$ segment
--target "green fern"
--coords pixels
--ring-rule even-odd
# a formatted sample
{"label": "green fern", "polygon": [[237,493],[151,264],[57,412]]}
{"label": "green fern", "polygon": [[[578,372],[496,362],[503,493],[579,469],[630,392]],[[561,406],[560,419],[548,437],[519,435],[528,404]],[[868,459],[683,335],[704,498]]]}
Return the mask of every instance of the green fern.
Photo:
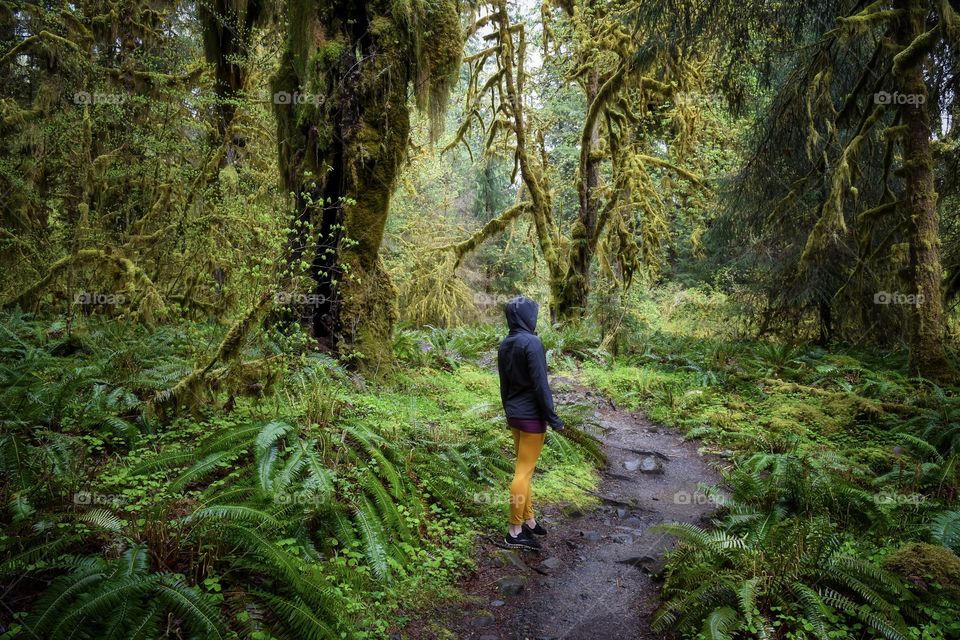
{"label": "green fern", "polygon": [[763,634],[772,635],[772,621],[776,610],[807,620],[816,637],[828,640],[827,620],[836,615],[846,615],[865,624],[892,639],[905,640],[909,635],[901,614],[906,600],[906,588],[897,578],[869,562],[843,552],[843,541],[828,520],[775,516],[753,520],[739,537],[721,529],[709,531],[687,523],[674,523],[657,527],[677,538],[679,545],[670,553],[663,595],[664,603],[654,617],[653,630],[659,632],[673,628],[683,633],[700,631],[708,637],[723,637],[741,628],[763,629]]}
{"label": "green fern", "polygon": [[945,511],[935,516],[930,526],[930,531],[932,539],[938,543],[951,549],[956,553],[960,554],[960,511],[955,510],[953,511]]}
{"label": "green fern", "polygon": [[383,528],[372,505],[368,500],[364,500],[356,511],[355,518],[363,543],[367,561],[378,578],[387,581],[391,577],[388,563],[388,551]]}
{"label": "green fern", "polygon": [[133,547],[125,551],[120,558],[109,563],[100,559],[87,559],[79,563],[71,573],[57,578],[38,601],[26,622],[27,627],[40,637],[56,640],[61,638],[144,637],[153,633],[160,615],[166,611],[181,619],[185,627],[199,636],[210,638],[222,638],[227,635],[215,605],[201,592],[194,587],[189,587],[170,574],[150,573],[145,548]]}

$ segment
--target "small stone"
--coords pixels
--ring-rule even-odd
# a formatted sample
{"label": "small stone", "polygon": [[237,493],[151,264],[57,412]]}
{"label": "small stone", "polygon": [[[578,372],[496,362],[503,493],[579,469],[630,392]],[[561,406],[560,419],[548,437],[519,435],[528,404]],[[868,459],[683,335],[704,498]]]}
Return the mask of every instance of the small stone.
{"label": "small stone", "polygon": [[623,507],[618,507],[616,511],[617,513],[618,518],[623,518],[625,517],[627,513],[627,509]]}
{"label": "small stone", "polygon": [[481,636],[479,636],[477,640],[499,640],[499,637],[497,635],[489,634],[485,634]]}
{"label": "small stone", "polygon": [[647,456],[640,461],[639,469],[641,473],[650,474],[659,474],[664,472],[663,464],[654,456]]}
{"label": "small stone", "polygon": [[612,537],[613,541],[622,544],[633,545],[633,537],[629,535],[625,534],[614,534]]}
{"label": "small stone", "polygon": [[628,526],[636,528],[642,526],[642,521],[638,518],[634,516],[624,519],[623,522],[624,526]]}
{"label": "small stone", "polygon": [[497,580],[498,590],[504,595],[518,595],[523,591],[525,584],[525,578],[522,576],[505,576]]}
{"label": "small stone", "polygon": [[495,567],[502,568],[512,566],[518,569],[526,571],[528,567],[524,561],[515,551],[507,549],[498,549],[492,560]]}
{"label": "small stone", "polygon": [[637,470],[641,465],[641,460],[638,458],[631,458],[624,462],[623,465],[626,470],[632,472]]}
{"label": "small stone", "polygon": [[499,600],[495,600],[491,601],[490,606],[493,607],[499,607],[504,605],[505,601],[501,600],[497,599]]}
{"label": "small stone", "polygon": [[555,570],[562,566],[562,562],[559,558],[555,557],[549,557],[540,563],[540,567],[550,570]]}
{"label": "small stone", "polygon": [[494,623],[495,620],[493,616],[485,612],[480,615],[472,619],[469,624],[473,627],[476,628],[487,626]]}
{"label": "small stone", "polygon": [[581,531],[581,535],[586,541],[591,542],[597,542],[601,540],[602,536],[598,533],[594,531]]}
{"label": "small stone", "polygon": [[618,561],[621,564],[628,564],[640,568],[642,572],[650,576],[653,580],[658,581],[662,578],[663,572],[666,562],[665,557],[657,558],[647,555],[637,556]]}

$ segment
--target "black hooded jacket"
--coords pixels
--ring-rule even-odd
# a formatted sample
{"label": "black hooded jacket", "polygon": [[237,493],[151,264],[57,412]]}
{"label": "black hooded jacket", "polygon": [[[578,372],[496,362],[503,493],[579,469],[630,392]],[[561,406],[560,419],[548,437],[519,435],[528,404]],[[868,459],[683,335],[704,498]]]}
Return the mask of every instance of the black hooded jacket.
{"label": "black hooded jacket", "polygon": [[506,303],[505,314],[510,334],[500,343],[498,351],[498,367],[502,402],[507,418],[546,420],[554,428],[563,428],[563,423],[555,412],[552,394],[548,384],[546,359],[543,344],[535,332],[538,310],[537,302],[524,297],[516,297]]}

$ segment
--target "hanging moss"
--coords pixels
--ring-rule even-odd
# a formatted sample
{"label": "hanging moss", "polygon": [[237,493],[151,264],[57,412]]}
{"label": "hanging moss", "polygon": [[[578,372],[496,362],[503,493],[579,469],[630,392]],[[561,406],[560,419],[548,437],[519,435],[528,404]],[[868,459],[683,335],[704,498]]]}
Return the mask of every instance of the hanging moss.
{"label": "hanging moss", "polygon": [[147,324],[152,325],[156,319],[165,315],[167,311],[163,298],[150,278],[130,259],[118,253],[96,249],[81,249],[55,262],[45,275],[3,306],[19,306],[25,308],[34,308],[39,302],[40,296],[60,278],[71,270],[86,267],[96,267],[99,277],[118,282],[131,304],[135,304],[134,311],[135,316]]}
{"label": "hanging moss", "polygon": [[455,259],[452,264],[452,269],[457,269],[464,257],[486,240],[502,231],[513,221],[525,213],[529,208],[530,204],[526,201],[510,207],[499,216],[491,220],[469,238],[458,243],[442,247],[439,251],[445,251],[449,250],[453,252]]}

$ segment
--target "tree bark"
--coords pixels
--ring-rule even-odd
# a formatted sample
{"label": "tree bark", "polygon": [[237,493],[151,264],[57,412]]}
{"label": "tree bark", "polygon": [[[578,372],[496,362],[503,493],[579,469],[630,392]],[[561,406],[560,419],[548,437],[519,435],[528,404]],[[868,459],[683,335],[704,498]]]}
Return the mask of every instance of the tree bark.
{"label": "tree bark", "polygon": [[234,118],[237,100],[246,80],[246,69],[240,60],[249,54],[250,38],[253,27],[260,18],[263,8],[259,1],[211,0],[199,4],[198,9],[202,30],[204,49],[206,61],[214,65],[215,75],[214,89],[217,96],[216,108],[219,143],[227,136],[231,136],[219,165],[221,169],[234,163],[241,148],[246,144],[242,136],[230,134],[230,126]]}
{"label": "tree bark", "polygon": [[[910,278],[916,301],[911,307],[910,347],[909,368],[911,374],[936,379],[949,375],[950,369],[944,350],[944,317],[941,285],[943,276],[939,243],[939,226],[930,139],[931,135],[927,88],[923,76],[923,64],[927,57],[925,53],[896,66],[895,71],[900,93],[906,100],[899,106],[902,124],[907,128],[903,140],[905,193],[904,214],[910,230],[909,246]],[[897,43],[905,49],[923,34],[927,7],[923,0],[897,0],[896,7],[902,11],[897,30]]]}
{"label": "tree bark", "polygon": [[319,3],[303,0],[291,3],[289,46],[272,90],[295,97],[276,105],[282,175],[285,187],[294,193],[296,208],[289,244],[290,263],[308,262],[316,298],[302,309],[302,317],[314,337],[342,355],[359,355],[362,366],[375,369],[390,361],[390,338],[396,317],[395,291],[378,255],[395,178],[404,156],[410,128],[407,95],[409,62],[405,57],[404,38],[384,1]]}
{"label": "tree bark", "polygon": [[[595,118],[591,123],[589,133],[583,137],[589,143],[581,146],[580,159],[580,179],[578,184],[579,198],[578,218],[571,232],[572,243],[567,272],[558,302],[557,315],[561,321],[566,322],[578,320],[585,314],[590,288],[590,271],[595,249],[595,232],[598,214],[598,203],[594,194],[599,184],[599,161],[594,152],[599,146],[599,118]],[[587,112],[596,100],[599,90],[599,73],[595,69],[590,71],[585,86]]]}

